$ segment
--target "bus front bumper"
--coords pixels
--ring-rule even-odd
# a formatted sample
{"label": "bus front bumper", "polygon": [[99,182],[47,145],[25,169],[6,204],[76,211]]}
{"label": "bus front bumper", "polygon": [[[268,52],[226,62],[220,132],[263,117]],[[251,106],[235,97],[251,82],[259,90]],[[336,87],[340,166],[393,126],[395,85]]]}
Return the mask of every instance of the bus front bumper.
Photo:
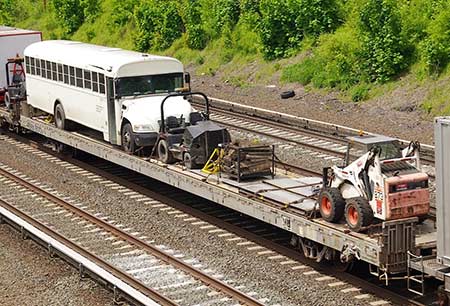
{"label": "bus front bumper", "polygon": [[134,139],[137,146],[143,146],[141,147],[148,146],[154,146],[158,137],[158,133],[154,132],[149,132],[151,133],[133,133],[134,135]]}

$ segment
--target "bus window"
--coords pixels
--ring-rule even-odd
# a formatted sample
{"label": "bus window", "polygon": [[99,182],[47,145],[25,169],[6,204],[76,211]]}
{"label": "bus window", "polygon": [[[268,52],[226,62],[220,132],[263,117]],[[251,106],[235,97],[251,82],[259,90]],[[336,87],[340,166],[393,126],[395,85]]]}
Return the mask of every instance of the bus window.
{"label": "bus window", "polygon": [[99,92],[103,94],[105,93],[105,79],[103,74],[98,74],[99,80]]}
{"label": "bus window", "polygon": [[84,88],[89,89],[91,89],[92,85],[91,87],[91,76],[90,71],[86,70],[83,71],[84,75]]}
{"label": "bus window", "polygon": [[92,89],[94,92],[98,92],[99,91],[98,84],[98,74],[96,72],[92,72]]}
{"label": "bus window", "polygon": [[29,57],[25,57],[26,67],[26,73],[29,74],[30,72],[30,59]]}
{"label": "bus window", "polygon": [[35,58],[30,58],[31,62],[30,66],[31,74],[34,75],[36,74],[35,67]]}
{"label": "bus window", "polygon": [[40,60],[41,64],[41,76],[44,78],[46,78],[46,64],[45,60]]}
{"label": "bus window", "polygon": [[63,65],[63,72],[64,82],[65,84],[69,84],[69,69],[67,65]]}
{"label": "bus window", "polygon": [[56,63],[52,62],[51,65],[52,76],[52,80],[57,81],[57,67]]}
{"label": "bus window", "polygon": [[62,64],[58,64],[57,66],[58,72],[58,81],[61,82],[63,81],[63,69]]}
{"label": "bus window", "polygon": [[83,88],[82,69],[78,68],[76,68],[76,74],[75,72],[76,78],[76,86],[82,88]]}
{"label": "bus window", "polygon": [[35,59],[35,63],[36,75],[41,76],[40,60],[39,59]]}
{"label": "bus window", "polygon": [[71,67],[69,67],[70,75],[70,85],[75,86],[75,71],[74,67],[69,66]]}
{"label": "bus window", "polygon": [[46,61],[46,77],[47,79],[51,79],[51,65],[49,61]]}

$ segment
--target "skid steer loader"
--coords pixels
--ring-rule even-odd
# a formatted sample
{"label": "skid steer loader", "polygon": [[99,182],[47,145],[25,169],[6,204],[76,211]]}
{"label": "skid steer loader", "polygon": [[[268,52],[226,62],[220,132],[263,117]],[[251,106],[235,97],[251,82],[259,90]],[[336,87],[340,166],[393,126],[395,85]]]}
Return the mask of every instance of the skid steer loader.
{"label": "skid steer loader", "polygon": [[[419,151],[421,145],[417,142],[411,142],[406,148],[401,149],[398,140],[389,137],[374,135],[348,137],[349,142],[344,167],[335,166],[324,168],[324,183],[318,199],[319,210],[323,219],[327,221],[337,223],[344,217],[347,224],[350,229],[357,232],[361,231],[372,223],[374,219],[389,220],[411,217],[425,217],[429,211],[428,175],[421,170]],[[355,144],[360,146],[361,150],[355,152],[363,154],[351,163],[350,160]]]}

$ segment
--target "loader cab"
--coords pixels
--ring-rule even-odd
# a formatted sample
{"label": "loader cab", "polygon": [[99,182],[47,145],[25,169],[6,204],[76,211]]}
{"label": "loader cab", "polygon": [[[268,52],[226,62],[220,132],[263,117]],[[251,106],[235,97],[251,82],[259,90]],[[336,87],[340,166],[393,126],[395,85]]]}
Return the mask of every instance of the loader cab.
{"label": "loader cab", "polygon": [[380,160],[384,160],[400,158],[402,157],[402,152],[399,141],[395,138],[385,136],[381,135],[364,135],[360,136],[351,136],[346,138],[348,142],[345,157],[345,165],[343,166],[347,166],[356,159],[351,156],[360,156],[366,153],[374,147],[376,146],[381,149],[380,156]]}

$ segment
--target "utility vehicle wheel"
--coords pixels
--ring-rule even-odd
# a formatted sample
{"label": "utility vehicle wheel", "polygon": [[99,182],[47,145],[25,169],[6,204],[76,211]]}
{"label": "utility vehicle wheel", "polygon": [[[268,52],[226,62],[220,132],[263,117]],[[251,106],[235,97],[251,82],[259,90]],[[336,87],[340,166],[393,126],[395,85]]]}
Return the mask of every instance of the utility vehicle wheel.
{"label": "utility vehicle wheel", "polygon": [[7,109],[10,109],[10,96],[8,92],[6,92],[4,98],[5,105]]}
{"label": "utility vehicle wheel", "polygon": [[328,187],[322,190],[319,195],[319,207],[320,213],[323,219],[329,222],[338,222],[342,217],[344,213],[345,202],[339,190],[340,189]]}
{"label": "utility vehicle wheel", "polygon": [[126,152],[132,154],[135,152],[136,146],[133,131],[132,133],[132,128],[130,123],[126,123],[123,127],[121,132],[122,144],[122,149]]}
{"label": "utility vehicle wheel", "polygon": [[169,164],[173,163],[175,160],[173,156],[172,152],[170,152],[168,144],[166,140],[162,139],[158,142],[157,152],[158,150],[158,156],[161,162],[162,161],[164,163]]}
{"label": "utility vehicle wheel", "polygon": [[69,120],[66,119],[65,112],[63,107],[61,104],[57,104],[55,108],[54,115],[55,126],[60,129],[65,130],[70,130],[71,128],[71,126]]}
{"label": "utility vehicle wheel", "polygon": [[191,169],[197,169],[199,165],[197,164],[193,161],[191,156],[190,153],[185,153],[183,157],[183,161],[186,168]]}
{"label": "utility vehicle wheel", "polygon": [[351,230],[357,232],[361,231],[362,228],[367,226],[371,224],[373,220],[373,212],[367,200],[363,198],[358,197],[348,199],[345,209],[345,216],[347,224]]}

